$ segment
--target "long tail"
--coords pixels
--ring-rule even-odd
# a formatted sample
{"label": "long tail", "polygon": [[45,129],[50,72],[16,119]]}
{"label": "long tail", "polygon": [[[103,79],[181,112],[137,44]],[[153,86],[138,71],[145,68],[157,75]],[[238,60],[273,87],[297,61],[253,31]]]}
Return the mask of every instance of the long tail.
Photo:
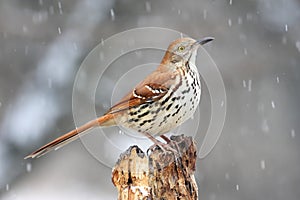
{"label": "long tail", "polygon": [[114,120],[112,115],[108,114],[91,121],[90,121],[76,129],[73,130],[61,136],[49,143],[43,146],[29,155],[24,158],[24,159],[33,158],[37,158],[53,150],[53,149],[56,150],[65,145],[79,138],[80,134],[88,130],[97,126],[111,126],[115,124]]}

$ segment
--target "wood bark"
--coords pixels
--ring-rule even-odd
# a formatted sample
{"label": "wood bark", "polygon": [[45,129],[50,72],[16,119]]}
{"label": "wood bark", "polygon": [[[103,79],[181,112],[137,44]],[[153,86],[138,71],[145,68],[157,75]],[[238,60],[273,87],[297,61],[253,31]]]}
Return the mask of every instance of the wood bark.
{"label": "wood bark", "polygon": [[198,188],[194,176],[196,160],[196,146],[192,138],[182,136],[172,136],[168,145],[177,152],[167,150],[163,150],[157,147],[149,151],[149,155],[147,155],[137,146],[132,146],[125,152],[121,155],[112,172],[112,181],[118,190],[118,200],[194,200],[198,199]]}

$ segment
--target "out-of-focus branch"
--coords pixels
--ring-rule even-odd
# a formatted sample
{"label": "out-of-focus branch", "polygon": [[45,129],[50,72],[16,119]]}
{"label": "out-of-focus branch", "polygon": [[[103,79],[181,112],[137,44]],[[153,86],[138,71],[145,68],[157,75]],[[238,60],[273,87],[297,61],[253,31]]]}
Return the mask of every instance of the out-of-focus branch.
{"label": "out-of-focus branch", "polygon": [[170,151],[165,152],[158,148],[152,151],[149,156],[146,156],[144,152],[137,146],[133,146],[121,155],[112,172],[112,178],[113,184],[118,188],[118,200],[131,200],[154,199],[159,199],[172,200],[176,199],[187,200],[193,200],[198,198],[198,188],[194,177],[196,158],[196,146],[191,137],[186,137],[182,136],[172,136],[169,144],[173,149],[177,149],[179,154],[176,154]]}

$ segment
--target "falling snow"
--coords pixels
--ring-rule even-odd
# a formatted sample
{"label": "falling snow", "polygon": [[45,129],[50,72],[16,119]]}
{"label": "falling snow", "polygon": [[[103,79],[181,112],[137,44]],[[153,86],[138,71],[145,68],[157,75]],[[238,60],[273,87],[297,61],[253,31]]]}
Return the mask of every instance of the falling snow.
{"label": "falling snow", "polygon": [[232,25],[232,21],[229,17],[228,22],[228,26],[231,27]]}
{"label": "falling snow", "polygon": [[111,20],[114,21],[115,19],[115,14],[113,9],[110,9]]}
{"label": "falling snow", "polygon": [[61,34],[62,32],[61,33],[61,29],[62,28],[58,27],[58,33]]}
{"label": "falling snow", "polygon": [[260,166],[262,170],[265,170],[266,167],[265,160],[261,160],[260,162]]}
{"label": "falling snow", "polygon": [[289,25],[285,24],[285,31],[288,32],[288,26]]}
{"label": "falling snow", "polygon": [[48,17],[48,12],[46,11],[39,11],[41,12],[37,12],[32,15],[32,22],[35,24],[40,24],[47,21]]}
{"label": "falling snow", "polygon": [[239,191],[239,185],[237,183],[236,188],[236,190]]}
{"label": "falling snow", "polygon": [[0,107],[2,107],[2,102],[0,102]]}
{"label": "falling snow", "polygon": [[295,130],[293,128],[291,131],[291,137],[294,138],[295,138]]}
{"label": "falling snow", "polygon": [[232,5],[232,0],[230,0],[229,3],[229,5]]}
{"label": "falling snow", "polygon": [[247,55],[248,53],[247,49],[245,47],[244,49],[244,55]]}
{"label": "falling snow", "polygon": [[124,132],[121,130],[119,130],[119,134],[122,135],[124,135]]}
{"label": "falling snow", "polygon": [[151,13],[151,5],[149,1],[146,1],[145,4],[146,11],[149,13],[150,11]]}
{"label": "falling snow", "polygon": [[272,108],[275,109],[275,103],[272,99],[271,104]]}
{"label": "falling snow", "polygon": [[32,164],[31,163],[27,163],[26,166],[26,170],[27,172],[31,172],[32,168]]}
{"label": "falling snow", "polygon": [[8,184],[6,184],[6,191],[9,191],[10,189],[10,185]]}
{"label": "falling snow", "polygon": [[276,78],[276,82],[279,83],[280,81],[278,75]]}
{"label": "falling snow", "polygon": [[243,87],[246,88],[247,87],[246,80],[243,80]]}
{"label": "falling snow", "polygon": [[58,2],[59,14],[63,15],[61,14],[63,14],[61,2],[60,1]]}
{"label": "falling snow", "polygon": [[252,80],[250,80],[252,79],[248,80],[248,92],[251,92],[252,88]]}

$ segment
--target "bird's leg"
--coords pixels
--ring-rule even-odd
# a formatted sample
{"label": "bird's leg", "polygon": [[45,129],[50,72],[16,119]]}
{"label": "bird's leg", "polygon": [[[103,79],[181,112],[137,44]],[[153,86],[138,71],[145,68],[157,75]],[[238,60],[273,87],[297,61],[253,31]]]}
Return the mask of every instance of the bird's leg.
{"label": "bird's leg", "polygon": [[[163,143],[155,138],[150,134],[146,132],[142,132],[142,134],[143,134],[148,138],[155,144],[148,149],[152,151],[152,149],[153,149],[157,146],[163,150],[161,151],[167,152],[165,151],[170,151],[174,153],[174,154],[178,154],[178,150],[177,150],[173,148],[168,144]],[[161,137],[164,139],[166,139],[170,142],[172,141],[170,140],[165,136]]]}
{"label": "bird's leg", "polygon": [[[165,144],[158,140],[150,134],[146,132],[140,132],[147,137],[149,139],[155,144],[154,147],[157,146],[159,146],[164,152],[165,150],[165,148],[163,147]],[[150,147],[151,149],[153,148],[151,147]]]}
{"label": "bird's leg", "polygon": [[[177,154],[180,154],[180,158],[181,156],[179,147],[177,143],[171,140],[166,136],[164,135],[160,135],[161,138],[167,142],[167,144],[173,143],[177,150]],[[171,148],[174,150],[176,149]]]}
{"label": "bird's leg", "polygon": [[172,142],[171,141],[168,137],[164,135],[160,135],[160,137],[168,143]]}

